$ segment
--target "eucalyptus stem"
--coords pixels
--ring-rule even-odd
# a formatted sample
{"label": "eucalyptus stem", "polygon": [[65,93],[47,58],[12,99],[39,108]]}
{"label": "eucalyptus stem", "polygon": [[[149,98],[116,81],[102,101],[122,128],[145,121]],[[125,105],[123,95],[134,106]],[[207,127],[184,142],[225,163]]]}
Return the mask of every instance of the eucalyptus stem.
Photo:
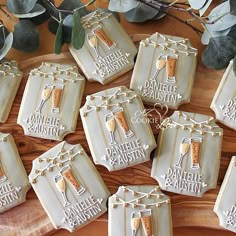
{"label": "eucalyptus stem", "polygon": [[220,16],[214,20],[210,21],[208,21],[202,20],[206,18],[207,17],[200,17],[197,13],[193,11],[191,7],[187,8],[175,6],[179,3],[176,3],[172,5],[171,3],[169,4],[166,3],[160,0],[139,0],[137,1],[141,2],[145,4],[148,4],[150,6],[154,6],[158,8],[159,9],[161,7],[169,9],[172,9],[185,12],[189,14],[196,20],[202,24],[214,24],[218,21],[223,17],[228,14],[230,13],[228,12],[226,13],[221,16]]}
{"label": "eucalyptus stem", "polygon": [[78,10],[88,6],[94,3],[96,0],[92,0],[90,1],[86,4],[85,4],[82,6],[73,10],[73,12],[77,11]]}
{"label": "eucalyptus stem", "polygon": [[164,13],[169,16],[181,22],[182,23],[183,23],[191,28],[199,35],[204,34],[202,33],[204,32],[199,29],[188,23],[188,21],[182,19],[166,11],[161,10],[160,7],[155,6],[145,1],[141,0],[138,0],[141,2],[148,6],[149,6],[159,11]]}
{"label": "eucalyptus stem", "polygon": [[[2,8],[3,6],[0,6],[0,11],[2,11],[4,15],[6,15],[7,18],[11,20],[12,19],[10,15]],[[4,6],[4,7],[5,7],[6,6]]]}
{"label": "eucalyptus stem", "polygon": [[188,23],[188,21],[184,20],[183,20],[180,18],[168,12],[163,11],[159,10],[160,11],[165,13],[169,16],[179,21],[184,24],[185,24],[191,28],[192,28],[200,37],[203,33],[204,32],[199,29]]}
{"label": "eucalyptus stem", "polygon": [[59,9],[49,0],[40,0],[40,3],[44,6],[51,17],[59,23],[60,21],[60,14],[63,13],[67,13],[72,14],[76,11],[77,11],[94,3],[97,0],[92,0],[80,7],[73,10],[69,10]]}
{"label": "eucalyptus stem", "polygon": [[60,13],[56,6],[49,0],[40,0],[40,2],[45,9],[46,7],[46,9],[48,13],[52,18],[58,22],[60,22]]}

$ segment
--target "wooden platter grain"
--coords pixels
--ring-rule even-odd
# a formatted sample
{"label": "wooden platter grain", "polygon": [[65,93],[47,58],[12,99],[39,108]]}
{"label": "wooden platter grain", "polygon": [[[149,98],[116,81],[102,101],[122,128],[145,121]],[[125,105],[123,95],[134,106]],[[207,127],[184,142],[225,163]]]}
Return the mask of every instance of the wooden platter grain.
{"label": "wooden platter grain", "polygon": [[[218,219],[212,210],[214,205],[215,200],[231,157],[236,152],[236,148],[234,144],[236,141],[236,136],[234,131],[220,124],[224,131],[221,165],[217,188],[208,192],[201,198],[190,197],[167,193],[171,196],[173,227],[202,227],[220,230]],[[52,54],[36,57],[21,63],[20,67],[24,74],[24,77],[20,86],[7,123],[0,125],[0,132],[11,133],[14,137],[21,157],[28,174],[31,170],[32,160],[34,159],[58,143],[59,142],[25,136],[21,127],[16,124],[17,117],[24,89],[30,70],[38,66],[44,61],[52,62],[76,64],[70,53],[65,53],[58,55]],[[11,210],[0,215],[0,234],[5,236],[48,235],[55,233],[55,230],[32,189],[27,194],[27,201],[23,204]],[[215,92],[222,76],[223,71],[215,71],[205,68],[198,57],[199,62],[197,67],[197,71],[190,104],[181,106],[180,110],[200,113],[215,116],[209,107]],[[110,191],[114,193],[120,185],[140,185],[157,184],[155,180],[150,177],[151,165],[151,161],[126,169],[109,173],[105,167],[100,166],[96,166]],[[85,92],[83,98],[82,105],[84,104],[86,95],[94,93],[102,90],[121,85],[129,86],[132,70],[114,81],[106,85],[102,85],[96,82],[86,82]],[[105,236],[108,234],[97,230],[102,224],[104,229],[107,225],[107,214],[105,214],[94,222],[79,230],[77,235],[84,236]],[[77,125],[76,132],[65,137],[66,141],[72,144],[80,143],[91,157],[87,142],[86,141],[80,117],[79,116]],[[137,43],[142,39],[148,37],[148,35],[132,35],[133,42]],[[152,127],[156,138],[158,134],[158,130]],[[69,234],[60,233],[57,235],[69,235]],[[170,111],[166,114],[169,116],[173,111]]]}

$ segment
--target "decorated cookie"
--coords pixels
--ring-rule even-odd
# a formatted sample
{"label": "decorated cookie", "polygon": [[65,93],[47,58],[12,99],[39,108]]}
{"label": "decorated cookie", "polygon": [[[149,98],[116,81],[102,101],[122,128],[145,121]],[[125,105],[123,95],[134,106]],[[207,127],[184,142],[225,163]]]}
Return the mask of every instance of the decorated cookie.
{"label": "decorated cookie", "polygon": [[26,135],[48,139],[55,140],[63,140],[64,136],[75,131],[79,110],[84,89],[85,80],[79,73],[76,66],[62,64],[48,63],[44,62],[41,66],[31,71],[27,83],[23,97],[18,117],[17,123],[22,126]]}
{"label": "decorated cookie", "polygon": [[163,121],[158,140],[158,148],[155,153],[152,167],[151,176],[157,180],[161,188],[161,189],[181,194],[201,197],[205,192],[216,187],[220,164],[222,138],[223,130],[216,125],[213,117],[193,113],[181,112],[177,111],[170,117]]}
{"label": "decorated cookie", "polygon": [[22,203],[26,200],[26,194],[30,187],[27,176],[26,172],[23,165],[13,138],[10,134],[6,134],[0,133],[0,213],[8,210]]}
{"label": "decorated cookie", "polygon": [[170,201],[169,197],[164,194],[159,190],[159,186],[123,186],[118,189],[116,194],[112,195],[109,199],[109,236],[119,236],[123,235],[136,236],[172,236],[172,223]]}
{"label": "decorated cookie", "polygon": [[134,58],[137,52],[136,48],[132,41],[124,30],[111,13],[105,12],[101,10],[98,10],[90,14],[89,14],[82,18],[82,24],[85,29],[85,37],[86,37],[84,45],[79,51],[70,46],[70,51],[85,75],[89,81],[97,81],[101,83],[101,84],[105,84],[109,82],[123,74],[132,69],[134,64]]}
{"label": "decorated cookie", "polygon": [[71,145],[65,142],[61,142],[56,146],[45,153],[33,161],[33,167],[29,177],[29,179],[44,209],[47,213],[51,221],[55,228],[63,228],[72,232],[86,225],[106,212],[106,203],[109,193],[101,177],[85,152],[81,145]]}
{"label": "decorated cookie", "polygon": [[83,124],[86,136],[95,164],[104,165],[109,171],[113,171],[135,165],[150,160],[150,152],[157,146],[150,126],[148,123],[137,122],[135,118],[136,113],[142,114],[144,108],[141,100],[136,93],[124,87],[115,87],[92,95],[87,97],[85,105],[80,109]]}
{"label": "decorated cookie", "polygon": [[139,52],[133,73],[130,88],[136,91],[141,97],[144,103],[149,104],[154,104],[158,103],[161,105],[166,105],[170,108],[177,109],[179,105],[189,102],[193,85],[197,59],[197,49],[192,47],[188,39],[156,33],[150,37],[140,42]]}
{"label": "decorated cookie", "polygon": [[236,193],[234,187],[233,188],[236,178],[236,156],[233,156],[230,163],[224,179],[223,183],[221,187],[214,207],[214,211],[217,215],[219,217],[219,221],[220,225],[221,226],[227,229],[236,233]]}
{"label": "decorated cookie", "polygon": [[21,81],[23,74],[19,70],[15,61],[7,61],[5,62],[1,62],[0,65],[0,76],[1,80],[0,93],[0,108],[1,106],[0,113],[0,122],[5,123],[9,115],[12,105],[14,100]]}
{"label": "decorated cookie", "polygon": [[211,109],[215,112],[216,118],[219,121],[227,126],[232,128],[236,130],[236,81],[236,77],[233,71],[233,59],[229,64],[228,68],[227,68],[221,81],[216,92],[213,100],[211,104]]}

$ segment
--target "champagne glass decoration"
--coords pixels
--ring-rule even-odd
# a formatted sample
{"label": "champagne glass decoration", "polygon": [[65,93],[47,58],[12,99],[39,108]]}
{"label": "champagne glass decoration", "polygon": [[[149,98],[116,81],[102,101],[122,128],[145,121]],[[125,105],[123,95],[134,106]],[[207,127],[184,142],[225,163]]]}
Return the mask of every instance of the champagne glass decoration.
{"label": "champagne glass decoration", "polygon": [[166,66],[167,78],[166,82],[171,83],[175,83],[176,81],[175,72],[176,74],[176,66],[178,58],[178,55],[176,54],[172,54],[174,55],[167,55],[166,61],[167,59]]}
{"label": "champagne glass decoration", "polygon": [[153,236],[152,231],[152,210],[150,209],[144,209],[140,211],[141,216],[141,220],[145,235],[146,236]]}
{"label": "champagne glass decoration", "polygon": [[110,134],[111,139],[110,144],[111,145],[113,145],[117,144],[115,140],[114,133],[116,125],[115,120],[113,116],[114,115],[110,113],[105,116],[105,121],[106,127]]}
{"label": "champagne glass decoration", "polygon": [[[131,216],[131,222],[132,236],[136,236],[138,228],[139,228],[141,219],[141,215],[140,212],[133,212]],[[138,217],[136,216],[134,215],[138,215]]]}
{"label": "champagne glass decoration", "polygon": [[155,66],[156,66],[156,70],[155,73],[151,79],[151,80],[155,80],[157,77],[160,71],[165,67],[166,63],[166,60],[162,57],[165,55],[160,55],[157,60]]}
{"label": "champagne glass decoration", "polygon": [[120,108],[116,109],[112,112],[114,116],[116,121],[117,121],[119,125],[122,129],[126,138],[131,138],[134,134],[133,132],[130,128],[128,124],[128,122],[125,116],[125,114],[123,108]]}
{"label": "champagne glass decoration", "polygon": [[183,139],[180,145],[180,156],[177,164],[175,164],[175,167],[180,168],[182,168],[182,162],[184,157],[187,153],[189,149],[190,145],[188,142],[190,140],[187,138],[183,138]]}
{"label": "champagne glass decoration", "polygon": [[66,206],[70,205],[69,201],[67,199],[65,191],[66,191],[66,184],[63,176],[61,175],[56,175],[58,176],[54,176],[54,181],[58,190],[61,192],[64,202],[64,206]]}
{"label": "champagne glass decoration", "polygon": [[96,35],[92,33],[89,33],[87,36],[90,47],[92,47],[94,49],[97,59],[101,59],[102,57],[99,52],[98,47],[98,40]]}
{"label": "champagne glass decoration", "polygon": [[41,99],[38,107],[35,112],[37,113],[41,113],[41,110],[44,104],[49,98],[53,89],[53,86],[51,85],[46,85],[43,90],[41,95]]}

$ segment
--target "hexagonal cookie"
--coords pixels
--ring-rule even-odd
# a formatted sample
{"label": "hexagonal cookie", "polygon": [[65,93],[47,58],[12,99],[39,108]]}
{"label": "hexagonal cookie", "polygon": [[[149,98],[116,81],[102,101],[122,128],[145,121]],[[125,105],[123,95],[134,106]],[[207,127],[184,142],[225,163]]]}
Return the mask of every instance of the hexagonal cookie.
{"label": "hexagonal cookie", "polygon": [[0,213],[8,210],[22,203],[26,200],[26,194],[30,187],[25,169],[22,162],[13,138],[10,134],[6,134],[0,133]]}
{"label": "hexagonal cookie", "polygon": [[170,198],[161,192],[159,186],[120,186],[116,194],[112,195],[109,199],[109,218],[108,235],[111,236],[132,235],[133,236],[151,236],[155,235],[162,236],[172,236],[172,222],[170,202]]}
{"label": "hexagonal cookie", "polygon": [[29,176],[29,179],[44,209],[47,213],[51,221],[55,228],[63,228],[72,232],[86,225],[106,212],[106,202],[109,195],[110,194],[100,175],[87,155],[81,145],[71,145],[65,142],[61,142],[53,148],[34,160],[32,170]]}
{"label": "hexagonal cookie", "polygon": [[136,91],[141,97],[144,103],[149,104],[154,104],[158,103],[161,105],[166,105],[172,109],[177,109],[181,104],[190,102],[190,100],[194,79],[197,61],[197,49],[193,48],[189,40],[179,37],[159,34],[158,32],[148,38],[140,42],[139,51],[132,76],[131,81],[130,88]]}
{"label": "hexagonal cookie", "polygon": [[82,18],[82,24],[85,30],[85,43],[81,49],[77,50],[71,46],[69,48],[72,55],[89,81],[97,81],[102,84],[106,84],[122,75],[133,68],[134,64],[134,58],[137,52],[137,49],[128,35],[112,14],[101,10],[98,10],[87,15]]}
{"label": "hexagonal cookie", "polygon": [[78,117],[79,109],[83,94],[85,82],[84,78],[80,75],[76,66],[63,64],[49,63],[44,62],[41,66],[31,71],[27,82],[19,112],[17,123],[23,127],[25,135],[54,140],[63,140],[64,136],[75,131]]}
{"label": "hexagonal cookie", "polygon": [[83,125],[85,133],[91,152],[95,164],[103,165],[110,171],[114,171],[138,164],[149,160],[151,151],[157,146],[149,123],[137,122],[136,118],[136,114],[144,115],[144,108],[141,99],[136,94],[136,93],[124,87],[116,87],[87,96],[85,105],[80,110]]}
{"label": "hexagonal cookie", "polygon": [[155,153],[152,167],[151,176],[157,180],[161,188],[161,189],[180,194],[200,197],[207,191],[216,187],[220,164],[221,150],[223,130],[219,126],[215,124],[214,118],[209,116],[193,113],[175,111],[172,116],[163,121],[162,128],[158,138],[158,148]]}

